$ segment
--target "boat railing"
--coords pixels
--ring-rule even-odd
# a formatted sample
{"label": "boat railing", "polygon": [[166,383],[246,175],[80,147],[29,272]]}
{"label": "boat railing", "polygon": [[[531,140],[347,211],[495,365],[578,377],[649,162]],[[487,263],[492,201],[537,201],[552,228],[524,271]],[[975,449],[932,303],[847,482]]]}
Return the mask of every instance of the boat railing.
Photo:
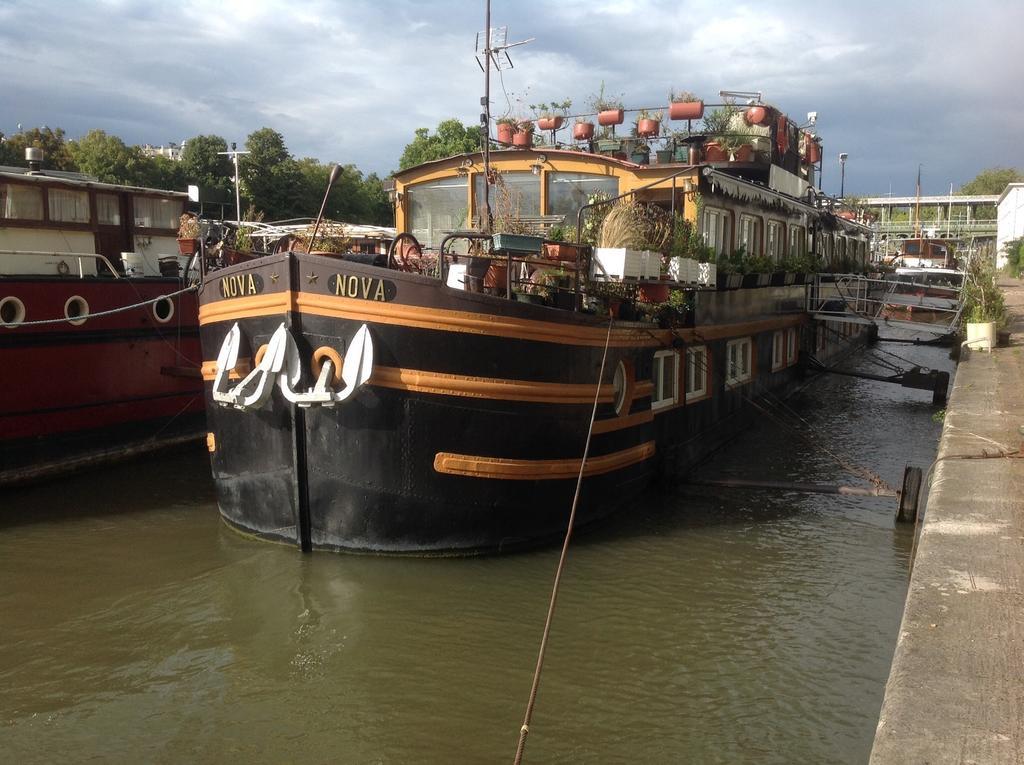
{"label": "boat railing", "polygon": [[819,319],[879,325],[883,324],[940,335],[948,335],[955,331],[959,323],[963,305],[963,288],[943,288],[907,280],[869,277],[859,274],[828,274],[816,276],[812,289],[808,291],[807,312]]}
{"label": "boat railing", "polygon": [[121,278],[118,270],[106,256],[96,253],[17,250],[0,249],[0,255],[58,258],[76,258],[80,278],[85,278],[83,259],[91,259],[103,264],[108,269],[114,278]]}

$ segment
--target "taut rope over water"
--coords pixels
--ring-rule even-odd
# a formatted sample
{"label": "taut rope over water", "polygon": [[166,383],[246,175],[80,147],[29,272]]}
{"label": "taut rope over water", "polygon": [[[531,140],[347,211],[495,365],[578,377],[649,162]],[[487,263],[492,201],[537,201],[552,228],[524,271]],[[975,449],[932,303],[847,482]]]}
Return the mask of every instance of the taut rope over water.
{"label": "taut rope over water", "polygon": [[535,704],[551,626],[558,595],[561,577],[565,564],[575,521],[585,467],[589,452],[593,427],[600,395],[600,389],[605,367],[614,319],[610,317],[598,378],[593,406],[570,515],[559,561],[556,570],[530,694],[519,738],[514,761],[514,765],[520,765],[523,755]]}

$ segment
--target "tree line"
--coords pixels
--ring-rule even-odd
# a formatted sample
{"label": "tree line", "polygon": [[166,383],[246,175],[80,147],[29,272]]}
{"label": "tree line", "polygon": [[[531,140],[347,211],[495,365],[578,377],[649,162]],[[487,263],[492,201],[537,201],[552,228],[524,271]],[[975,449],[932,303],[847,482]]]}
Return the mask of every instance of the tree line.
{"label": "tree line", "polygon": [[[148,156],[140,146],[129,146],[120,138],[95,128],[79,139],[69,139],[63,129],[43,127],[23,131],[7,136],[0,132],[0,165],[25,167],[25,147],[42,148],[45,169],[82,172],[107,183],[180,191],[193,184],[201,187],[203,198],[228,200],[234,208],[233,161],[221,152],[228,152],[227,140],[215,135],[200,135],[185,141],[179,161],[162,156]],[[250,153],[238,157],[243,214],[262,215],[264,220],[271,221],[313,217],[318,213],[332,167],[312,158],[295,159],[289,151],[281,134],[270,128],[260,128],[249,135],[243,148]],[[393,211],[381,179],[375,174],[364,175],[356,166],[344,165],[327,201],[325,216],[336,221],[393,226]]]}

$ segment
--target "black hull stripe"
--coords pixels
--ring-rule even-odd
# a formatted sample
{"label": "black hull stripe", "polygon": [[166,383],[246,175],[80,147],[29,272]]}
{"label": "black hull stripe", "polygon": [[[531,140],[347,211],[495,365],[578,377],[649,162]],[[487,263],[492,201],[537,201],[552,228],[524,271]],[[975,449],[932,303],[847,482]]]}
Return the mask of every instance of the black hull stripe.
{"label": "black hull stripe", "polygon": [[78,332],[70,331],[24,334],[12,334],[0,335],[0,349],[70,345],[135,342],[142,340],[160,340],[173,341],[179,338],[195,338],[199,336],[198,326],[184,326],[179,330],[174,324],[164,328],[116,329]]}
{"label": "black hull stripe", "polygon": [[12,412],[0,412],[0,418],[59,413],[93,408],[162,400],[170,398],[203,396],[204,392],[202,386],[185,391],[147,396],[131,397],[49,408],[35,408]]}

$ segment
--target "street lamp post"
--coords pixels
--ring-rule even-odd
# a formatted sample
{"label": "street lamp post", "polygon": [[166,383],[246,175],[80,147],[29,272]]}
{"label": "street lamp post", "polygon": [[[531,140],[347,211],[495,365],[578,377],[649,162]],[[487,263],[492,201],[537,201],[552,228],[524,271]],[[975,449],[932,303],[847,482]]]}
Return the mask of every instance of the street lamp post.
{"label": "street lamp post", "polygon": [[848,154],[844,152],[839,154],[839,160],[841,171],[841,182],[840,199],[844,199],[845,173],[845,166]]}
{"label": "street lamp post", "polygon": [[233,159],[234,169],[234,180],[236,208],[236,224],[240,226],[241,219],[240,202],[239,165],[238,159],[239,155],[251,153],[250,152],[237,150],[235,142],[231,142],[231,151],[222,152],[218,152],[219,155],[225,155],[229,156]]}

